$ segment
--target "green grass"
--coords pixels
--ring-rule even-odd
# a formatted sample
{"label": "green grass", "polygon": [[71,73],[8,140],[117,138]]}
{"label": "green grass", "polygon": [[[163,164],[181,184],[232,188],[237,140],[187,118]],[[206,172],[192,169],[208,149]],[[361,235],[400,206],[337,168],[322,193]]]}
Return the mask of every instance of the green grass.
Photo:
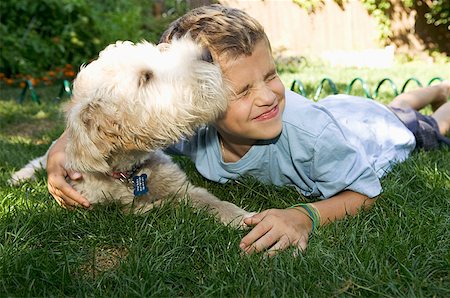
{"label": "green grass", "polygon": [[[122,214],[117,206],[102,206],[90,211],[84,210],[70,211],[60,208],[47,192],[46,175],[42,172],[36,182],[26,182],[14,189],[5,183],[11,172],[23,166],[28,160],[45,152],[49,144],[63,131],[63,118],[59,111],[60,105],[52,100],[58,88],[38,90],[44,104],[40,106],[27,99],[23,105],[16,104],[15,99],[18,90],[0,90],[0,296],[125,296],[129,297],[216,296],[236,297],[245,296],[323,297],[338,296],[389,297],[450,297],[450,150],[443,149],[429,153],[415,152],[409,160],[398,166],[382,180],[384,192],[371,210],[320,228],[311,240],[305,254],[293,259],[289,250],[271,259],[264,258],[260,255],[242,256],[237,245],[246,232],[225,227],[204,212],[195,211],[187,205],[166,205],[139,216]],[[224,185],[208,182],[199,175],[190,161],[177,157],[176,161],[184,168],[194,183],[207,188],[219,197],[235,203],[250,211],[286,207],[298,200],[298,193],[293,189],[267,186],[250,179]],[[324,73],[343,86],[355,75],[385,77],[384,71],[358,71],[350,69],[332,69],[329,73],[317,72],[318,67],[305,69],[296,78],[312,78],[308,86],[312,91]],[[437,74],[442,75],[442,66],[425,66],[420,73],[424,81]],[[388,71],[403,82],[416,68],[407,71],[401,67]],[[288,81],[295,75],[283,75],[283,80]],[[382,96],[388,101],[390,93],[385,91]]]}

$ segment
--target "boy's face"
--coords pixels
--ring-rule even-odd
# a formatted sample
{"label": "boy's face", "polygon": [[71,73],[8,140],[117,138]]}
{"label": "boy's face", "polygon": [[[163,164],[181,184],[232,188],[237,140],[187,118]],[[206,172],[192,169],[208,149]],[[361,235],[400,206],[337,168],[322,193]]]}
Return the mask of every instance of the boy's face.
{"label": "boy's face", "polygon": [[276,72],[276,67],[266,40],[262,40],[257,43],[251,56],[241,56],[234,60],[218,59],[225,77],[231,85],[234,94],[231,99],[226,113],[223,118],[217,121],[216,125],[222,137],[229,140],[233,140],[242,144],[252,145],[257,140],[268,140],[276,137],[281,133],[282,125],[282,115],[285,105],[285,92],[284,87]]}

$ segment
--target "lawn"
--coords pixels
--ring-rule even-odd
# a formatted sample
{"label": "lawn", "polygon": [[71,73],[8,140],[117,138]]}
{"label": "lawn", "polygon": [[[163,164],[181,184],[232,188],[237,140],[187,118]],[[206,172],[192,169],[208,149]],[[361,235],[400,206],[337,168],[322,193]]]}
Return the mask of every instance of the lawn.
{"label": "lawn", "polygon": [[[54,100],[60,87],[37,88],[42,104],[33,103],[28,95],[22,106],[15,102],[21,90],[1,88],[0,100],[0,296],[91,296],[164,297],[168,296],[289,297],[371,296],[376,297],[449,297],[450,291],[450,150],[444,148],[430,153],[416,152],[405,163],[398,165],[382,181],[384,190],[373,209],[320,228],[310,241],[307,251],[294,259],[290,250],[269,259],[258,254],[250,256],[242,255],[238,247],[239,241],[247,232],[223,226],[204,212],[197,212],[187,205],[165,205],[140,216],[122,214],[117,205],[102,206],[90,211],[84,210],[69,211],[59,207],[47,191],[45,172],[40,173],[38,180],[12,188],[5,183],[9,175],[31,159],[44,153],[50,144],[64,129],[60,101]],[[313,94],[318,82],[324,77],[332,78],[342,93],[350,80],[357,76],[364,78],[372,90],[383,77],[391,77],[400,88],[405,80],[414,75],[424,84],[437,75],[449,79],[448,65],[408,64],[385,70],[327,68],[321,65],[306,66],[298,74],[281,74],[288,87],[293,79],[301,79],[309,94]],[[194,183],[207,188],[220,198],[228,200],[253,212],[269,208],[283,208],[308,199],[301,197],[293,188],[281,188],[263,185],[249,178],[223,185],[204,180],[186,158],[175,157]],[[391,96],[389,88],[384,89],[377,101],[387,102]],[[353,94],[362,94],[361,89],[355,88]]]}

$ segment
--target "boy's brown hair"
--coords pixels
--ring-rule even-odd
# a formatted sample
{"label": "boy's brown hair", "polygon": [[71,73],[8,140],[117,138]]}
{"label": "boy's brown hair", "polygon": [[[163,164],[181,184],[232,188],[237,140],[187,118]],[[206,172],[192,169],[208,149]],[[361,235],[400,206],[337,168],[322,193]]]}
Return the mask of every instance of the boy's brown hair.
{"label": "boy's brown hair", "polygon": [[242,10],[231,8],[216,4],[199,7],[188,12],[183,16],[173,22],[163,34],[159,43],[169,43],[174,38],[180,38],[188,34],[201,45],[206,47],[210,51],[215,61],[217,57],[225,54],[227,58],[236,58],[242,55],[250,56],[252,53],[257,42],[261,40],[265,40],[270,49],[270,44],[261,24]]}

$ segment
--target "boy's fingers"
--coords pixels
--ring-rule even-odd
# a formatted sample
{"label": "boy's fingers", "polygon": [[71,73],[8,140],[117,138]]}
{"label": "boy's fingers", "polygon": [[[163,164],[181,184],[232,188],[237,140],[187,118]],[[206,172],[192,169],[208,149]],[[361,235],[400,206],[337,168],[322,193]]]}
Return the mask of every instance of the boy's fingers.
{"label": "boy's fingers", "polygon": [[254,252],[260,252],[272,246],[277,243],[280,239],[279,235],[276,234],[278,233],[274,233],[272,229],[270,231],[266,233],[261,237],[258,239],[246,249],[246,252],[250,254]]}
{"label": "boy's fingers", "polygon": [[53,197],[56,201],[61,207],[66,208],[74,207],[76,204],[77,203],[70,198],[69,198],[61,191],[57,188],[52,187],[50,191],[51,184],[50,186],[49,184],[49,190]]}
{"label": "boy's fingers", "polygon": [[57,196],[53,196],[53,197],[58,204],[59,205],[64,208],[67,208],[65,203],[63,199],[62,198]]}
{"label": "boy's fingers", "polygon": [[76,202],[66,197],[65,196],[59,189],[53,189],[51,193],[53,197],[58,204],[59,205],[64,208],[70,208],[75,206],[73,205],[77,203]]}
{"label": "boy's fingers", "polygon": [[269,210],[266,210],[262,212],[246,218],[244,219],[244,223],[249,226],[253,226],[259,224],[266,215],[268,211]]}
{"label": "boy's fingers", "polygon": [[63,204],[67,207],[71,207],[69,208],[75,207],[82,206],[86,208],[90,206],[85,206],[83,202],[81,201],[77,201],[77,200],[72,197],[74,196],[68,196],[62,192],[61,193],[60,197],[63,199]]}
{"label": "boy's fingers", "polygon": [[240,245],[240,248],[249,253],[253,252],[254,249],[255,251],[255,241],[259,241],[259,239],[263,237],[271,230],[272,226],[271,224],[268,224],[264,222],[261,222],[254,227],[241,241]]}
{"label": "boy's fingers", "polygon": [[[55,179],[54,183],[49,182],[48,187],[49,191],[56,200],[63,206],[68,206],[72,207],[80,205],[86,208],[90,207],[90,203],[66,182],[65,181],[59,181],[62,179]],[[59,202],[57,198],[62,199],[64,202]]]}
{"label": "boy's fingers", "polygon": [[296,249],[294,251],[293,255],[294,257],[298,257],[300,254],[305,252],[307,247],[308,239],[309,238],[302,238],[297,242]]}
{"label": "boy's fingers", "polygon": [[274,256],[283,250],[290,246],[291,242],[290,244],[289,237],[286,235],[282,235],[279,240],[266,252],[266,256],[270,257]]}
{"label": "boy's fingers", "polygon": [[90,204],[88,200],[86,199],[68,184],[65,184],[61,189],[62,197],[64,198],[65,202],[71,206],[76,206],[80,205],[86,208],[90,208]]}

